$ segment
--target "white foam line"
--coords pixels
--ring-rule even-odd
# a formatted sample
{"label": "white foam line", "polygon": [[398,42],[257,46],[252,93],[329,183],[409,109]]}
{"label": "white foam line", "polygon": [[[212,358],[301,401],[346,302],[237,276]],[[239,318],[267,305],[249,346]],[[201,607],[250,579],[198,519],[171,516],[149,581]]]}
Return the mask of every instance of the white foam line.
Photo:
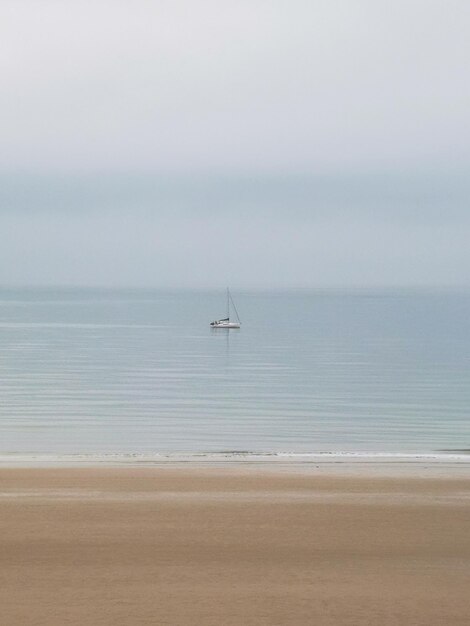
{"label": "white foam line", "polygon": [[433,453],[415,453],[357,452],[339,451],[306,453],[288,452],[271,452],[229,451],[225,452],[203,452],[127,453],[27,454],[16,453],[0,454],[0,467],[17,466],[66,466],[89,465],[101,466],[112,465],[155,465],[187,463],[197,465],[225,464],[302,465],[312,464],[331,465],[340,463],[347,465],[370,463],[379,465],[390,464],[421,464],[425,463],[470,465],[470,454],[437,452]]}

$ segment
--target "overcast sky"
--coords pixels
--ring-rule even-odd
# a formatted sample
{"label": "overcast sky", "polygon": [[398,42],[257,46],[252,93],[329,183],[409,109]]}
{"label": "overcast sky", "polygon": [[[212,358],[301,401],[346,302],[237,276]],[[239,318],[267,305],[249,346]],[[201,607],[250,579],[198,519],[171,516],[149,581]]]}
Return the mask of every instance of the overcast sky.
{"label": "overcast sky", "polygon": [[229,283],[235,287],[422,285],[469,286],[470,108],[470,3],[466,0],[228,0],[79,0],[1,0],[0,9],[0,284],[43,284],[219,287]]}

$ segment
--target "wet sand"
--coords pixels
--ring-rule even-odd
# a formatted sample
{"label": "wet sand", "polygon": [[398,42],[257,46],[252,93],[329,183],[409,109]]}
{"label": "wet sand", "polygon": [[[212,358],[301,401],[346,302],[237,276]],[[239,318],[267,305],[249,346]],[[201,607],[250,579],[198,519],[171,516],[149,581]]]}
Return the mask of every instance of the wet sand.
{"label": "wet sand", "polygon": [[417,625],[424,626],[467,625],[470,609],[470,477],[376,476],[371,470],[350,476],[318,473],[313,469],[278,470],[254,467],[168,467],[0,468],[0,623],[5,626],[134,625],[268,626]]}

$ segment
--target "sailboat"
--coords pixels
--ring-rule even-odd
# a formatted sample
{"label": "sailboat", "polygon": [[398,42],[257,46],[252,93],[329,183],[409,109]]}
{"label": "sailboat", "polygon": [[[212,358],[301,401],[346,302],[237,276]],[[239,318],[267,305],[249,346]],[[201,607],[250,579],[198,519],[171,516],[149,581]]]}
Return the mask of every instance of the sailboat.
{"label": "sailboat", "polygon": [[[211,322],[210,326],[213,328],[217,328],[234,329],[240,328],[241,324],[239,316],[236,308],[230,293],[229,289],[227,287],[227,316],[228,317]],[[231,306],[233,307],[237,320],[238,321],[230,321],[230,314]]]}

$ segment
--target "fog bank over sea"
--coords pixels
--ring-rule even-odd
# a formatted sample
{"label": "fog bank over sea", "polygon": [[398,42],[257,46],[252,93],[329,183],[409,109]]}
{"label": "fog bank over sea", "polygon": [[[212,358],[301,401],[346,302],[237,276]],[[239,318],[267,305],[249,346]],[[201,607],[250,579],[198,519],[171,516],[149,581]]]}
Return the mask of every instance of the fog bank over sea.
{"label": "fog bank over sea", "polygon": [[413,286],[468,286],[470,219],[468,178],[459,172],[425,170],[419,173],[382,171],[297,175],[209,175],[115,174],[49,175],[4,174],[0,176],[0,285],[84,285],[124,287],[223,288],[226,284],[241,288]]}

